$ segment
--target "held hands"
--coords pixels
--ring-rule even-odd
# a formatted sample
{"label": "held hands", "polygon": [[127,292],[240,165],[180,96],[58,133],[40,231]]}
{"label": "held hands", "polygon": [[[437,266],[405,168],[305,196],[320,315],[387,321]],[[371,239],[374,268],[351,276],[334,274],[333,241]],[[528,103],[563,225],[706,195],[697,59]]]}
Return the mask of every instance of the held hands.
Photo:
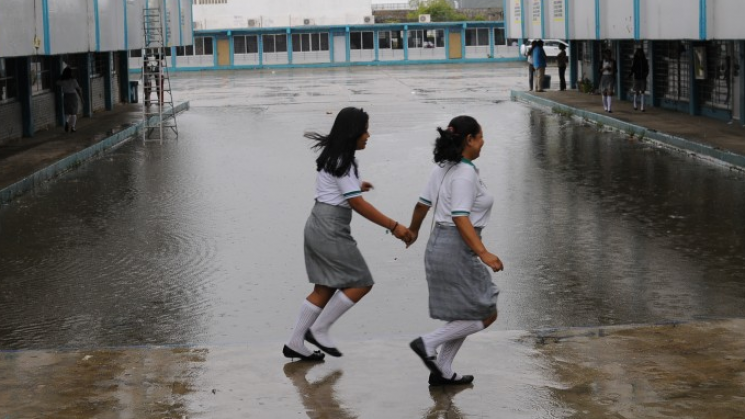
{"label": "held hands", "polygon": [[407,248],[416,240],[416,234],[414,233],[406,227],[402,225],[397,223],[395,227],[393,228],[392,232],[395,237],[401,240],[405,243]]}

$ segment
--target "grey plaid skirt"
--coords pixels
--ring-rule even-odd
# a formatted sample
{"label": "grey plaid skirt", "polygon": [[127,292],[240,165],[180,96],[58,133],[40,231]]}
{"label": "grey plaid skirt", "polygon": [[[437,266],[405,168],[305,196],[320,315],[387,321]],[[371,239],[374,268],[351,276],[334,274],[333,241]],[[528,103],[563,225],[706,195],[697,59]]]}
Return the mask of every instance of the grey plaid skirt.
{"label": "grey plaid skirt", "polygon": [[[425,268],[429,291],[429,305],[430,317],[446,321],[461,320],[482,320],[494,314],[497,309],[496,304],[499,291],[491,279],[491,275],[488,269],[468,246],[462,238],[456,227],[437,225],[430,235],[425,254]],[[479,234],[481,229],[476,229]]]}
{"label": "grey plaid skirt", "polygon": [[78,93],[65,93],[63,96],[63,100],[64,114],[67,115],[76,115],[78,112]]}
{"label": "grey plaid skirt", "polygon": [[352,209],[316,202],[306,223],[304,231],[304,249],[306,269],[309,282],[333,288],[343,288],[373,286],[374,282],[368,267],[351,234]]}
{"label": "grey plaid skirt", "polygon": [[614,75],[602,75],[600,82],[600,89],[601,93],[607,91],[611,94],[613,94],[615,90],[615,85],[616,81]]}

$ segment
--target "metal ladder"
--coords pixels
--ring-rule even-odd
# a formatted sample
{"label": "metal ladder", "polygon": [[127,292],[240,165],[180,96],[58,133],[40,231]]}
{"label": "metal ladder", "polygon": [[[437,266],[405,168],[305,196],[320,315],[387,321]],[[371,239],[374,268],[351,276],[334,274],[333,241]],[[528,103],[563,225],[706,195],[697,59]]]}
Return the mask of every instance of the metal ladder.
{"label": "metal ladder", "polygon": [[[144,126],[143,131],[143,141],[154,140],[162,141],[169,129],[178,137],[178,130],[168,70],[168,48],[165,44],[168,34],[168,25],[163,20],[160,8],[143,8],[144,47],[142,57],[143,111]],[[166,22],[168,18],[166,14]]]}

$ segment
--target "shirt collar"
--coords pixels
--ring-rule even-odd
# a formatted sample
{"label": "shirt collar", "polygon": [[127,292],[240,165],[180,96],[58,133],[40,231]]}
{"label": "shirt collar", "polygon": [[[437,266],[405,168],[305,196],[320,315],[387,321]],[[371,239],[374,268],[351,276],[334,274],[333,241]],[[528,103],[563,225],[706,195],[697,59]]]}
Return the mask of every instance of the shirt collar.
{"label": "shirt collar", "polygon": [[470,165],[475,168],[477,168],[476,167],[472,161],[464,157],[462,157],[461,162]]}

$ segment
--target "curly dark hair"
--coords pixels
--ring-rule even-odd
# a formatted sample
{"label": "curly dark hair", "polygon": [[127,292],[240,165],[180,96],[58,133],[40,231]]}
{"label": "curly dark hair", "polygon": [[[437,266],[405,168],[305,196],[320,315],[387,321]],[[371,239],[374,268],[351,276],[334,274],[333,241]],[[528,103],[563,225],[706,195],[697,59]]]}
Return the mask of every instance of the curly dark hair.
{"label": "curly dark hair", "polygon": [[436,140],[433,153],[434,155],[434,162],[441,165],[447,162],[452,162],[456,163],[460,161],[466,144],[465,139],[470,135],[474,137],[481,131],[481,127],[473,117],[462,115],[454,118],[450,121],[447,128],[443,130],[441,127],[436,128],[440,135]]}
{"label": "curly dark hair", "polygon": [[337,116],[329,134],[325,135],[313,132],[304,134],[305,137],[316,141],[312,148],[321,150],[320,156],[316,159],[317,171],[325,170],[336,177],[345,176],[353,166],[357,175],[357,167],[354,159],[358,140],[367,130],[369,115],[360,108],[348,107],[341,110]]}

